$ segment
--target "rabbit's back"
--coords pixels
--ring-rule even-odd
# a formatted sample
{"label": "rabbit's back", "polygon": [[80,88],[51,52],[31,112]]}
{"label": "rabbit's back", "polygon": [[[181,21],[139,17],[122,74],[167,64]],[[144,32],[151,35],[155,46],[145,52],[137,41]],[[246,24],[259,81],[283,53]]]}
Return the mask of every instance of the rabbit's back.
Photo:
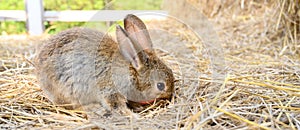
{"label": "rabbit's back", "polygon": [[48,96],[48,98],[54,102],[61,104],[68,104],[70,103],[78,105],[86,104],[97,101],[102,98],[100,93],[104,92],[104,89],[109,89],[110,81],[106,78],[110,76],[112,57],[118,49],[117,44],[111,37],[95,30],[83,28],[74,28],[62,32],[54,36],[45,42],[37,56],[35,64],[36,64],[37,76],[43,90]]}

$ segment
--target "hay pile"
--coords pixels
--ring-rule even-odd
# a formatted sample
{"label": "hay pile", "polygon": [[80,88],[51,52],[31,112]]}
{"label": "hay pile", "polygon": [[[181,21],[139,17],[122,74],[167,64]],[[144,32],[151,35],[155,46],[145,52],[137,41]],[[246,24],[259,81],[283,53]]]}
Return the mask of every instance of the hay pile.
{"label": "hay pile", "polygon": [[1,37],[0,42],[0,104],[0,129],[51,128],[62,128],[71,129],[92,128],[131,129],[135,128],[158,129],[174,129],[178,128],[191,129],[294,129],[300,129],[300,41],[299,43],[300,33],[299,19],[300,15],[299,0],[290,1],[286,0],[280,1],[230,0],[225,2],[220,0],[200,2],[193,0],[188,1],[197,6],[211,21],[215,22],[224,55],[225,68],[223,69],[224,79],[214,79],[212,61],[206,47],[196,34],[184,25],[170,19],[163,22],[152,21],[147,24],[152,30],[151,35],[158,52],[164,61],[171,66],[177,79],[175,96],[168,106],[157,107],[141,112],[141,119],[135,119],[119,116],[106,119],[101,117],[90,121],[86,119],[85,112],[78,110],[67,110],[62,107],[53,105],[45,98],[36,82],[36,78],[33,73],[34,67],[27,61],[32,59],[35,53],[35,49],[45,37],[27,37],[17,36]]}

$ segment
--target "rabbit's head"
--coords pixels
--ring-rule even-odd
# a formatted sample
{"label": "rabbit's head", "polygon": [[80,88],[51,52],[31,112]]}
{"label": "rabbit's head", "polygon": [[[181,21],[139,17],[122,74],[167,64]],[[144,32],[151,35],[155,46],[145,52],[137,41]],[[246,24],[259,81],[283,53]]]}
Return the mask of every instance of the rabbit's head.
{"label": "rabbit's head", "polygon": [[117,26],[116,30],[117,40],[119,44],[120,51],[123,56],[130,64],[129,68],[131,84],[132,84],[130,90],[125,93],[127,100],[143,104],[153,102],[154,100],[165,99],[170,99],[174,91],[174,78],[172,70],[167,66],[159,59],[155,53],[149,34],[145,25],[136,15],[128,14],[124,20],[124,24],[125,30],[121,26]]}

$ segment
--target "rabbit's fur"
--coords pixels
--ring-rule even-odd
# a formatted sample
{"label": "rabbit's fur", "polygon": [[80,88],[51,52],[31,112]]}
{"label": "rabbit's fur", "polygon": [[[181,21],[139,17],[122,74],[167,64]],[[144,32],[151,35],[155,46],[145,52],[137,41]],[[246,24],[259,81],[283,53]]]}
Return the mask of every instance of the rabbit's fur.
{"label": "rabbit's fur", "polygon": [[110,112],[115,109],[125,115],[131,114],[126,105],[126,101],[135,102],[150,102],[159,99],[170,99],[174,90],[174,77],[171,69],[162,62],[156,55],[152,46],[149,34],[143,22],[137,16],[129,14],[124,20],[125,31],[121,26],[116,26],[117,43],[110,36],[95,30],[84,28],[75,28],[64,31],[52,37],[46,41],[44,45],[39,51],[35,61],[37,78],[43,91],[52,102],[59,104],[72,104],[72,108],[94,104],[99,104]]}

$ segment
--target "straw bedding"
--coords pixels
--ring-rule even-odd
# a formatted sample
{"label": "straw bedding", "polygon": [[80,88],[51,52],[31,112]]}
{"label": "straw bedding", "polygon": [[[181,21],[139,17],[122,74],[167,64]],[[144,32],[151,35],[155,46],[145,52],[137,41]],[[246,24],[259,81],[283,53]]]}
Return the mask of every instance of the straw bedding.
{"label": "straw bedding", "polygon": [[[16,36],[1,36],[0,43],[0,119],[0,129],[24,129],[28,128],[71,129],[88,129],[92,128],[115,129],[133,129],[137,128],[154,129],[175,129],[179,128],[192,129],[300,129],[300,40],[300,20],[300,4],[299,0],[277,0],[259,1],[253,0],[245,1],[241,0],[217,1],[209,1],[201,2],[194,0],[188,1],[200,8],[202,13],[215,23],[216,31],[221,42],[224,62],[223,66],[213,66],[213,57],[201,39],[189,28],[183,24],[169,19],[165,21],[153,21],[147,22],[156,50],[160,56],[173,70],[177,80],[174,98],[166,105],[156,104],[139,113],[141,119],[119,116],[115,116],[107,118],[101,117],[88,120],[84,111],[78,110],[68,110],[61,106],[57,106],[48,101],[40,89],[34,74],[34,67],[30,62],[34,57],[36,49],[47,36],[38,37]],[[221,78],[215,77],[214,72],[222,74]],[[221,67],[222,72],[217,71],[218,67]]]}

